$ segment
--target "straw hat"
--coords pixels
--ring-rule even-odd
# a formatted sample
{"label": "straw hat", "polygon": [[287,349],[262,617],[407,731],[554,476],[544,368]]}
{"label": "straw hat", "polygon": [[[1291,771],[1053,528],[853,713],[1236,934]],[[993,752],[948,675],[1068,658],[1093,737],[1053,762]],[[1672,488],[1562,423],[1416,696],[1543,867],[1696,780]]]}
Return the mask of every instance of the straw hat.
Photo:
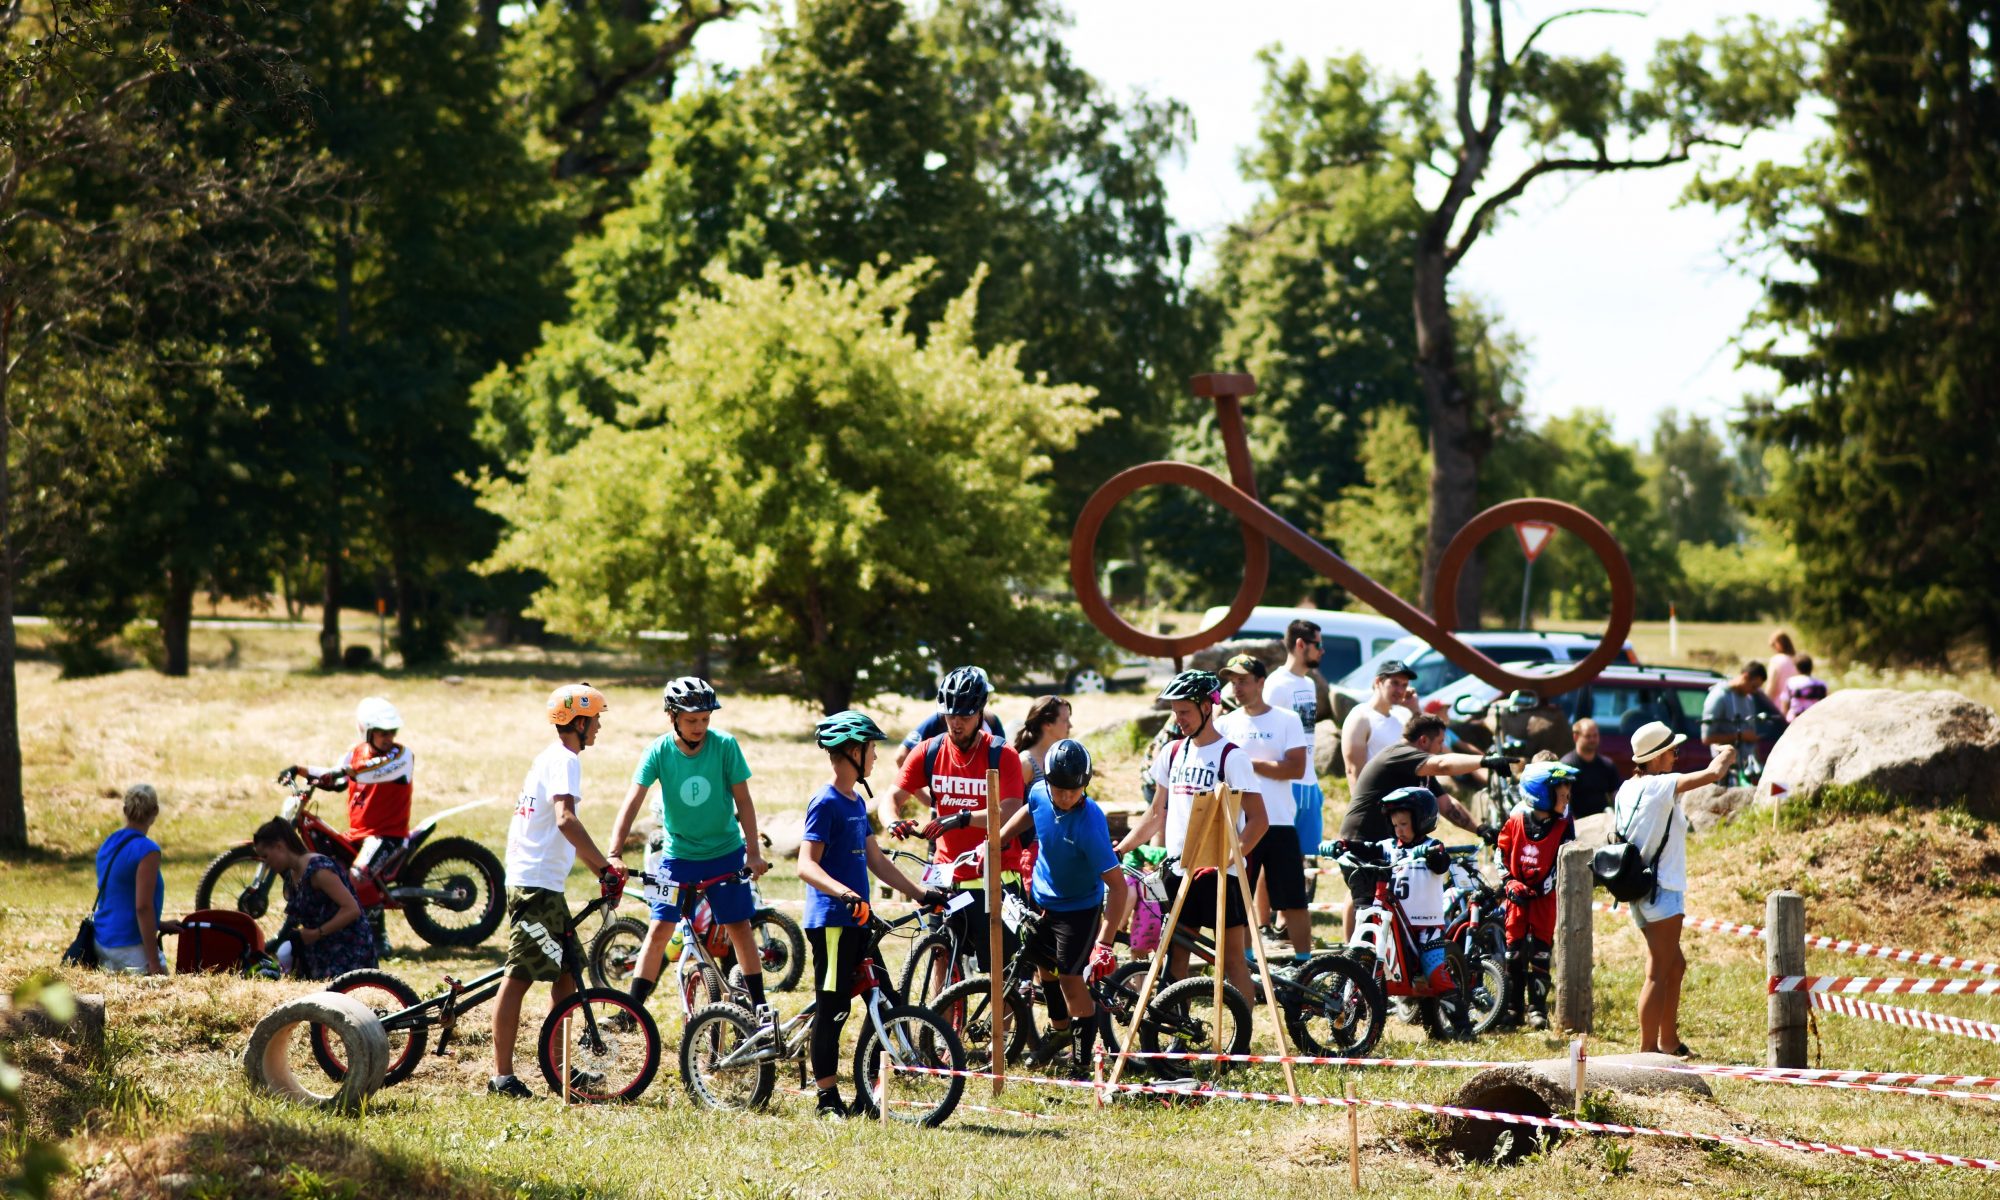
{"label": "straw hat", "polygon": [[1632,755],[1635,764],[1642,764],[1670,751],[1687,740],[1685,734],[1676,734],[1663,722],[1654,721],[1641,726],[1631,737]]}

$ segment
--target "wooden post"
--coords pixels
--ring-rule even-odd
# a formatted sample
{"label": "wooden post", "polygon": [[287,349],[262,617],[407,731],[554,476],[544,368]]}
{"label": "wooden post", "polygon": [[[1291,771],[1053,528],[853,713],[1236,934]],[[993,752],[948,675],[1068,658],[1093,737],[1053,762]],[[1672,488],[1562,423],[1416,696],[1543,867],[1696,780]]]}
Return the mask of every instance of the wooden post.
{"label": "wooden post", "polygon": [[[1257,960],[1266,998],[1265,1010],[1270,1014],[1276,1042],[1281,1056],[1289,1056],[1290,1050],[1272,976],[1272,968],[1254,920],[1254,898],[1248,880],[1247,864],[1243,855],[1234,820],[1235,803],[1231,803],[1224,833],[1229,851],[1229,868],[1234,871],[1246,911],[1246,937]],[[1284,1061],[1281,1066],[1289,1093],[1296,1099],[1300,1094],[1294,1076],[1293,1064]],[[1225,945],[1225,929],[1218,919],[1217,944],[1219,948]],[[1231,876],[1224,874],[1218,880],[1218,892],[1227,885]],[[1218,950],[1217,977],[1222,975],[1222,953]],[[1239,804],[1241,793],[1231,791],[1226,794]]]}
{"label": "wooden post", "polygon": [[1348,1153],[1351,1190],[1358,1194],[1361,1190],[1359,1158],[1358,1106],[1355,1102],[1355,1090],[1353,1082],[1350,1080],[1345,1083],[1344,1094],[1347,1101]]}
{"label": "wooden post", "polygon": [[1591,907],[1594,882],[1591,864],[1594,851],[1589,847],[1570,843],[1560,853],[1557,878],[1558,903],[1551,968],[1555,1027],[1566,1032],[1585,1033],[1593,1030],[1593,917]]}
{"label": "wooden post", "polygon": [[[1183,883],[1174,893],[1174,900],[1161,931],[1159,943],[1135,1004],[1132,1020],[1121,1041],[1121,1047],[1110,1077],[1112,1085],[1119,1081],[1134,1044],[1139,1026],[1150,1003],[1159,977],[1169,957],[1187,897],[1191,891],[1195,872],[1204,867],[1222,867],[1228,864],[1215,827],[1216,815],[1222,804],[1217,792],[1197,794],[1192,800],[1188,827],[1181,860]],[[1217,972],[1221,971],[1220,931],[1218,927]],[[1218,883],[1218,895],[1223,885]]]}
{"label": "wooden post", "polygon": [[[1767,973],[1774,977],[1806,975],[1804,946],[1805,928],[1803,898],[1796,892],[1779,891],[1768,894],[1765,928]],[[1807,1066],[1809,1003],[1807,992],[1771,992],[1768,996],[1768,1066],[1800,1068]]]}
{"label": "wooden post", "polygon": [[1135,1041],[1144,1013],[1151,1002],[1160,973],[1165,965],[1191,883],[1190,876],[1175,893],[1173,902],[1160,934],[1160,943],[1155,950],[1147,973],[1135,1003],[1131,1022],[1120,1040],[1121,1047],[1108,1082],[1114,1085],[1118,1083]]}
{"label": "wooden post", "polygon": [[[1092,1096],[1094,1109],[1101,1110],[1104,1104],[1104,1079],[1102,1050],[1100,1041],[1092,1055],[1093,1089]],[[1107,1025],[1111,1024],[1108,1013],[1100,1011],[1094,1019],[1103,1019]]]}
{"label": "wooden post", "polygon": [[1587,1087],[1587,1058],[1586,1035],[1579,1035],[1572,1043],[1570,1056],[1572,1079],[1573,1116],[1582,1119],[1583,1101]]}
{"label": "wooden post", "polygon": [[[1225,990],[1228,961],[1226,930],[1227,899],[1232,880],[1230,874],[1238,857],[1235,848],[1236,816],[1240,793],[1217,783],[1216,832],[1225,848],[1215,878],[1215,917],[1213,927],[1215,952],[1212,1012],[1217,1032],[1216,1052],[1225,1051],[1221,1038],[1222,1018],[1225,1011]],[[1246,929],[1246,934],[1255,935],[1253,926]],[[1246,915],[1255,910],[1246,907]],[[1245,996],[1246,1004],[1252,998]]]}
{"label": "wooden post", "polygon": [[570,1069],[570,1055],[573,1009],[571,1014],[565,1014],[560,1035],[562,1042],[560,1061],[562,1101],[565,1107],[571,1105],[572,1073]]}
{"label": "wooden post", "polygon": [[988,911],[990,996],[989,1007],[992,1035],[993,1096],[999,1097],[1004,1087],[1007,1010],[1004,1003],[1005,970],[999,832],[1001,823],[1000,810],[1000,777],[997,770],[988,770],[986,784],[986,906]]}
{"label": "wooden post", "polygon": [[879,1051],[878,1074],[878,1116],[882,1125],[887,1126],[890,1122],[889,1106],[890,1102],[890,1080],[892,1073],[892,1059],[886,1040]]}

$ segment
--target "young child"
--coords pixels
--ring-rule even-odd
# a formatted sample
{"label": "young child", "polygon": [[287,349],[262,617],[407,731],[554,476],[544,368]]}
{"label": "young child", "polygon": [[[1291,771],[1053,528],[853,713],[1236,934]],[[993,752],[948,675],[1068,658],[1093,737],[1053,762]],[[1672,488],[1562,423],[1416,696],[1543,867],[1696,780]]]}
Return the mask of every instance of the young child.
{"label": "young child", "polygon": [[[949,897],[942,889],[926,889],[908,879],[880,847],[869,826],[869,803],[856,795],[857,789],[873,800],[866,782],[877,758],[876,742],[888,740],[873,720],[858,711],[848,710],[824,718],[815,725],[815,742],[828,756],[833,778],[808,801],[797,875],[807,886],[804,927],[813,955],[815,1010],[809,1054],[818,1093],[818,1116],[839,1121],[849,1114],[838,1093],[841,1033],[850,1011],[856,973],[868,944],[867,921],[870,871],[899,892],[925,905],[943,905]],[[853,1111],[866,1111],[862,1099],[857,1096]]]}
{"label": "young child", "polygon": [[[396,740],[403,722],[395,705],[383,696],[363,698],[354,713],[359,740],[338,766],[313,769],[294,766],[296,773],[310,776],[315,786],[326,790],[349,792],[349,837],[362,841],[351,868],[357,880],[366,872],[382,869],[408,842],[413,796],[414,752]],[[379,956],[390,954],[383,910],[379,906],[367,912]]]}
{"label": "young child", "polygon": [[[1376,842],[1335,841],[1321,846],[1322,857],[1349,852],[1357,859],[1388,864],[1391,876],[1377,890],[1398,897],[1417,949],[1418,962],[1412,965],[1426,978],[1434,994],[1452,992],[1458,987],[1447,963],[1446,922],[1449,889],[1471,889],[1472,879],[1431,834],[1435,828],[1438,814],[1435,794],[1425,787],[1405,787],[1384,796],[1380,804],[1391,825],[1393,837]],[[1464,1005],[1453,1006],[1451,1018],[1460,1037],[1470,1036],[1469,1013]]]}
{"label": "young child", "polygon": [[[1537,763],[1527,769],[1520,784],[1528,806],[1511,814],[1498,836],[1497,847],[1502,872],[1509,979],[1506,1018],[1517,1023],[1523,1016],[1532,1028],[1547,1027],[1546,997],[1557,905],[1554,893],[1560,847],[1574,838],[1574,823],[1568,815],[1571,788],[1580,772],[1564,763]],[[1544,985],[1529,1003],[1527,983],[1531,974]]]}
{"label": "young child", "polygon": [[1112,948],[1126,919],[1130,897],[1102,809],[1086,794],[1093,775],[1092,757],[1080,742],[1063,738],[1047,752],[1043,778],[1028,790],[1025,807],[1009,818],[999,834],[1002,842],[1033,827],[1040,850],[1031,874],[1030,897],[1043,916],[1024,952],[1041,967],[1052,1033],[1046,1049],[1051,1058],[1067,1044],[1072,1050],[1071,1068],[1079,1077],[1089,1075],[1099,1024],[1087,980],[1108,975],[1115,965]]}
{"label": "young child", "polygon": [[1795,721],[1815,704],[1826,697],[1828,690],[1826,683],[1813,677],[1814,662],[1810,655],[1800,654],[1796,659],[1796,672],[1786,683],[1782,694],[1785,717],[1788,723]]}

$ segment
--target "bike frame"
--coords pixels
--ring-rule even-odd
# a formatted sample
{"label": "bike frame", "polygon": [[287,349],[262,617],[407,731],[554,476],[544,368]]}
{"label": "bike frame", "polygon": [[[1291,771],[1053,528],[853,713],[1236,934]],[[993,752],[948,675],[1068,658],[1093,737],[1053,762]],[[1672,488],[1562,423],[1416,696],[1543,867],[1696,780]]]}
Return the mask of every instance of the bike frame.
{"label": "bike frame", "polygon": [[[354,839],[332,826],[313,809],[313,793],[318,790],[308,777],[287,770],[277,779],[290,793],[279,815],[291,823],[308,848],[333,858],[348,874],[355,887],[357,901],[364,910],[379,908],[401,910],[404,900],[421,900],[448,903],[458,897],[443,890],[393,886],[397,873],[437,828],[435,816],[412,829],[404,845],[384,862],[358,873],[352,869],[365,839]],[[261,865],[250,887],[267,890],[275,877]],[[250,845],[249,838],[237,844]]]}
{"label": "bike frame", "polygon": [[1378,882],[1369,902],[1357,913],[1355,933],[1347,945],[1367,950],[1374,956],[1375,972],[1387,995],[1395,997],[1433,998],[1427,979],[1415,979],[1407,969],[1407,964],[1417,961],[1416,946],[1407,917],[1399,901],[1392,895],[1383,897],[1383,883]]}
{"label": "bike frame", "polygon": [[758,898],[755,891],[754,877],[747,867],[693,884],[671,884],[661,881],[661,890],[672,888],[679,898],[674,902],[681,914],[676,926],[682,938],[682,953],[675,963],[676,987],[681,1003],[684,1018],[692,1015],[696,1006],[690,1001],[687,977],[690,972],[705,966],[722,978],[726,989],[728,981],[718,962],[707,949],[704,937],[697,933],[694,923],[694,912],[707,892],[714,887],[732,880],[750,882],[753,889],[753,916]]}

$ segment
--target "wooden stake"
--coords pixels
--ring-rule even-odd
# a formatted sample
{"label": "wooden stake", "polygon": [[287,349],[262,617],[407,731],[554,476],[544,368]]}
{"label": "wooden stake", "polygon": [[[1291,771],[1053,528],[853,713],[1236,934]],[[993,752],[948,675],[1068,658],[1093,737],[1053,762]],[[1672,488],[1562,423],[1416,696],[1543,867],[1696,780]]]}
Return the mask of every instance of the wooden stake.
{"label": "wooden stake", "polygon": [[[1093,1109],[1102,1110],[1104,1103],[1103,1085],[1104,1081],[1101,1046],[1092,1055],[1093,1085]],[[1094,1019],[1103,1019],[1107,1025],[1111,1024],[1108,1014],[1100,1012]]]}
{"label": "wooden stake", "polygon": [[570,1054],[573,1013],[573,1008],[570,1013],[565,1014],[561,1030],[562,1048],[559,1056],[562,1086],[562,1102],[566,1108],[571,1102],[572,1074],[570,1068]]}
{"label": "wooden stake", "polygon": [[1594,1019],[1593,948],[1594,926],[1591,905],[1595,883],[1591,867],[1593,852],[1590,847],[1574,843],[1560,848],[1557,873],[1557,910],[1551,970],[1552,1021],[1556,1029],[1574,1033],[1590,1032]]}
{"label": "wooden stake", "polygon": [[880,1123],[886,1126],[890,1123],[890,1079],[893,1072],[890,1052],[885,1041],[879,1052],[878,1069],[878,1112]]}
{"label": "wooden stake", "polygon": [[1573,1115],[1582,1120],[1583,1104],[1587,1086],[1587,1052],[1585,1035],[1580,1035],[1573,1041],[1570,1055],[1571,1063],[1573,1098]]}
{"label": "wooden stake", "polygon": [[1359,1156],[1358,1107],[1355,1103],[1355,1090],[1353,1082],[1349,1080],[1345,1084],[1344,1094],[1347,1101],[1348,1151],[1351,1190],[1358,1194],[1361,1190]]}
{"label": "wooden stake", "polygon": [[997,770],[988,770],[986,784],[986,906],[988,910],[989,942],[990,1018],[992,1030],[992,1047],[993,1095],[999,1098],[1004,1087],[1007,1012],[1004,1003],[1005,973],[999,833],[1000,825],[1000,777]]}
{"label": "wooden stake", "polygon": [[1165,964],[1191,884],[1191,876],[1176,890],[1173,902],[1162,929],[1159,944],[1155,950],[1145,979],[1135,1003],[1133,1017],[1121,1040],[1121,1047],[1109,1080],[1114,1085],[1118,1083],[1132,1049],[1143,1015],[1151,1001],[1159,975]]}
{"label": "wooden stake", "polygon": [[[1255,926],[1246,922],[1246,936],[1256,957],[1264,987],[1267,1011],[1270,1015],[1280,1056],[1289,1056],[1290,1051],[1276,994],[1270,961]],[[1253,898],[1247,876],[1247,867],[1236,832],[1233,811],[1236,803],[1230,803],[1230,817],[1225,826],[1231,868],[1237,871],[1235,875],[1248,915]],[[1292,1064],[1286,1061],[1281,1066],[1289,1093],[1295,1098],[1299,1097]],[[1227,792],[1232,801],[1240,802],[1241,793]],[[1218,946],[1226,941],[1218,925]]]}
{"label": "wooden stake", "polygon": [[[1803,896],[1790,890],[1768,893],[1765,928],[1767,974],[1777,977],[1805,975],[1804,945],[1805,927]],[[1807,1066],[1809,1018],[1809,995],[1803,992],[1771,992],[1767,1001],[1767,1061],[1769,1066],[1799,1068]],[[1670,1052],[1675,1048],[1662,1046],[1661,1051]]]}

